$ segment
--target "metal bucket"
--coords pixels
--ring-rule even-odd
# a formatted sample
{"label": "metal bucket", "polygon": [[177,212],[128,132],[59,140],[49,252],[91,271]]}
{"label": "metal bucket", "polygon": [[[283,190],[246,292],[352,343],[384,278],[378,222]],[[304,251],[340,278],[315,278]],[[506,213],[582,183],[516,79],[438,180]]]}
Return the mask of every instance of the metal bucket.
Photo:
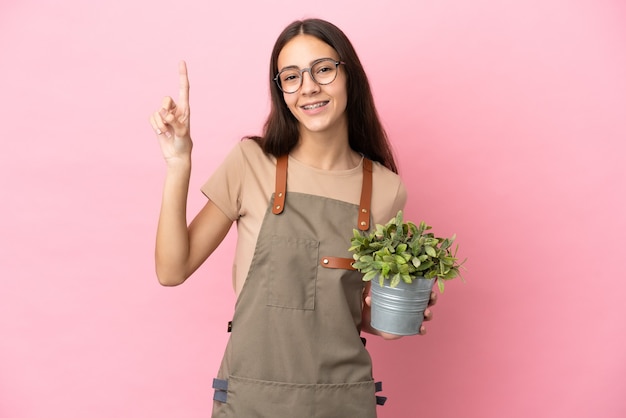
{"label": "metal bucket", "polygon": [[399,335],[413,335],[418,334],[423,320],[423,315],[428,304],[435,279],[427,279],[421,277],[414,279],[410,285],[401,280],[397,287],[391,289],[387,280],[382,288],[379,284],[377,278],[372,279],[371,292],[371,326],[379,331]]}

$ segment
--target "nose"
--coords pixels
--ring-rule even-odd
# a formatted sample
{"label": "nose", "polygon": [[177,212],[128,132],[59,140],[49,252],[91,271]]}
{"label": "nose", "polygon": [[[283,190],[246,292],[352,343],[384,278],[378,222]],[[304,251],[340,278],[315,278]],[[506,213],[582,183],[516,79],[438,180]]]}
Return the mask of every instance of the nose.
{"label": "nose", "polygon": [[301,92],[304,94],[310,94],[318,92],[320,87],[315,81],[312,76],[309,68],[307,71],[303,72],[302,77],[302,81]]}

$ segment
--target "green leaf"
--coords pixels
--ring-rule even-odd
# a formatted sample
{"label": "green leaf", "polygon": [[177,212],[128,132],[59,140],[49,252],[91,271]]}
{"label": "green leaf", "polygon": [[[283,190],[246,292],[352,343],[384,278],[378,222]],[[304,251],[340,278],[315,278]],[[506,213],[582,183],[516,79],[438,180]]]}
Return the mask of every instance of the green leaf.
{"label": "green leaf", "polygon": [[434,264],[435,263],[431,260],[427,260],[423,262],[422,263],[417,269],[417,271],[424,271],[430,269]]}
{"label": "green leaf", "polygon": [[383,263],[379,261],[375,261],[371,263],[371,267],[375,270],[380,271],[382,269]]}
{"label": "green leaf", "polygon": [[406,262],[407,262],[403,256],[399,255],[395,255],[394,260],[396,264],[401,265],[406,264]]}
{"label": "green leaf", "polygon": [[382,263],[381,274],[382,276],[387,277],[390,271],[390,265],[386,263],[384,263],[383,265]]}
{"label": "green leaf", "polygon": [[458,269],[452,269],[442,276],[442,277],[447,280],[455,278],[459,276],[459,272]]}
{"label": "green leaf", "polygon": [[353,263],[353,267],[357,270],[363,273],[370,271],[373,267],[372,264],[364,262],[356,261]]}
{"label": "green leaf", "polygon": [[445,257],[445,256],[440,258],[440,262],[447,266],[452,266],[454,265],[455,259],[451,257]]}
{"label": "green leaf", "polygon": [[444,284],[443,280],[437,280],[438,288],[441,294],[442,293],[444,292]]}
{"label": "green leaf", "polygon": [[366,281],[371,281],[375,276],[376,278],[377,272],[375,271],[371,271],[369,272],[363,276],[362,280],[368,282]]}
{"label": "green leaf", "polygon": [[394,288],[398,285],[401,279],[401,278],[400,274],[395,274],[392,278],[390,284],[391,287]]}

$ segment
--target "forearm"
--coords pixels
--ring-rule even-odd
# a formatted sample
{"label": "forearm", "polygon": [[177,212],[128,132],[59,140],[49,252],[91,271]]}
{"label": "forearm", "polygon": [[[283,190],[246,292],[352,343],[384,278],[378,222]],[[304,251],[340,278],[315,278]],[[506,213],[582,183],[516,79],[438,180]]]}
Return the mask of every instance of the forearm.
{"label": "forearm", "polygon": [[174,164],[169,164],[164,185],[161,208],[157,230],[155,257],[157,278],[161,284],[171,286],[182,284],[190,274],[188,270],[190,249],[186,212],[191,166],[190,158]]}

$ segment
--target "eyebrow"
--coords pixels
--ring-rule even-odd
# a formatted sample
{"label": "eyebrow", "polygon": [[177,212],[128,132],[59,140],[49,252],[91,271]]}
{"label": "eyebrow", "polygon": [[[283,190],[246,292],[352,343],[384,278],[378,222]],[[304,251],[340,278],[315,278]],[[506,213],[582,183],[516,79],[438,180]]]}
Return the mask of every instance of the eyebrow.
{"label": "eyebrow", "polygon": [[[308,67],[304,68],[309,68],[314,65],[314,64],[323,60],[328,60],[337,61],[339,60],[331,57],[321,57],[323,58],[318,58],[310,62]],[[299,69],[301,68],[296,65],[290,65],[279,69],[278,72],[281,72],[288,69],[296,69],[301,70]]]}

